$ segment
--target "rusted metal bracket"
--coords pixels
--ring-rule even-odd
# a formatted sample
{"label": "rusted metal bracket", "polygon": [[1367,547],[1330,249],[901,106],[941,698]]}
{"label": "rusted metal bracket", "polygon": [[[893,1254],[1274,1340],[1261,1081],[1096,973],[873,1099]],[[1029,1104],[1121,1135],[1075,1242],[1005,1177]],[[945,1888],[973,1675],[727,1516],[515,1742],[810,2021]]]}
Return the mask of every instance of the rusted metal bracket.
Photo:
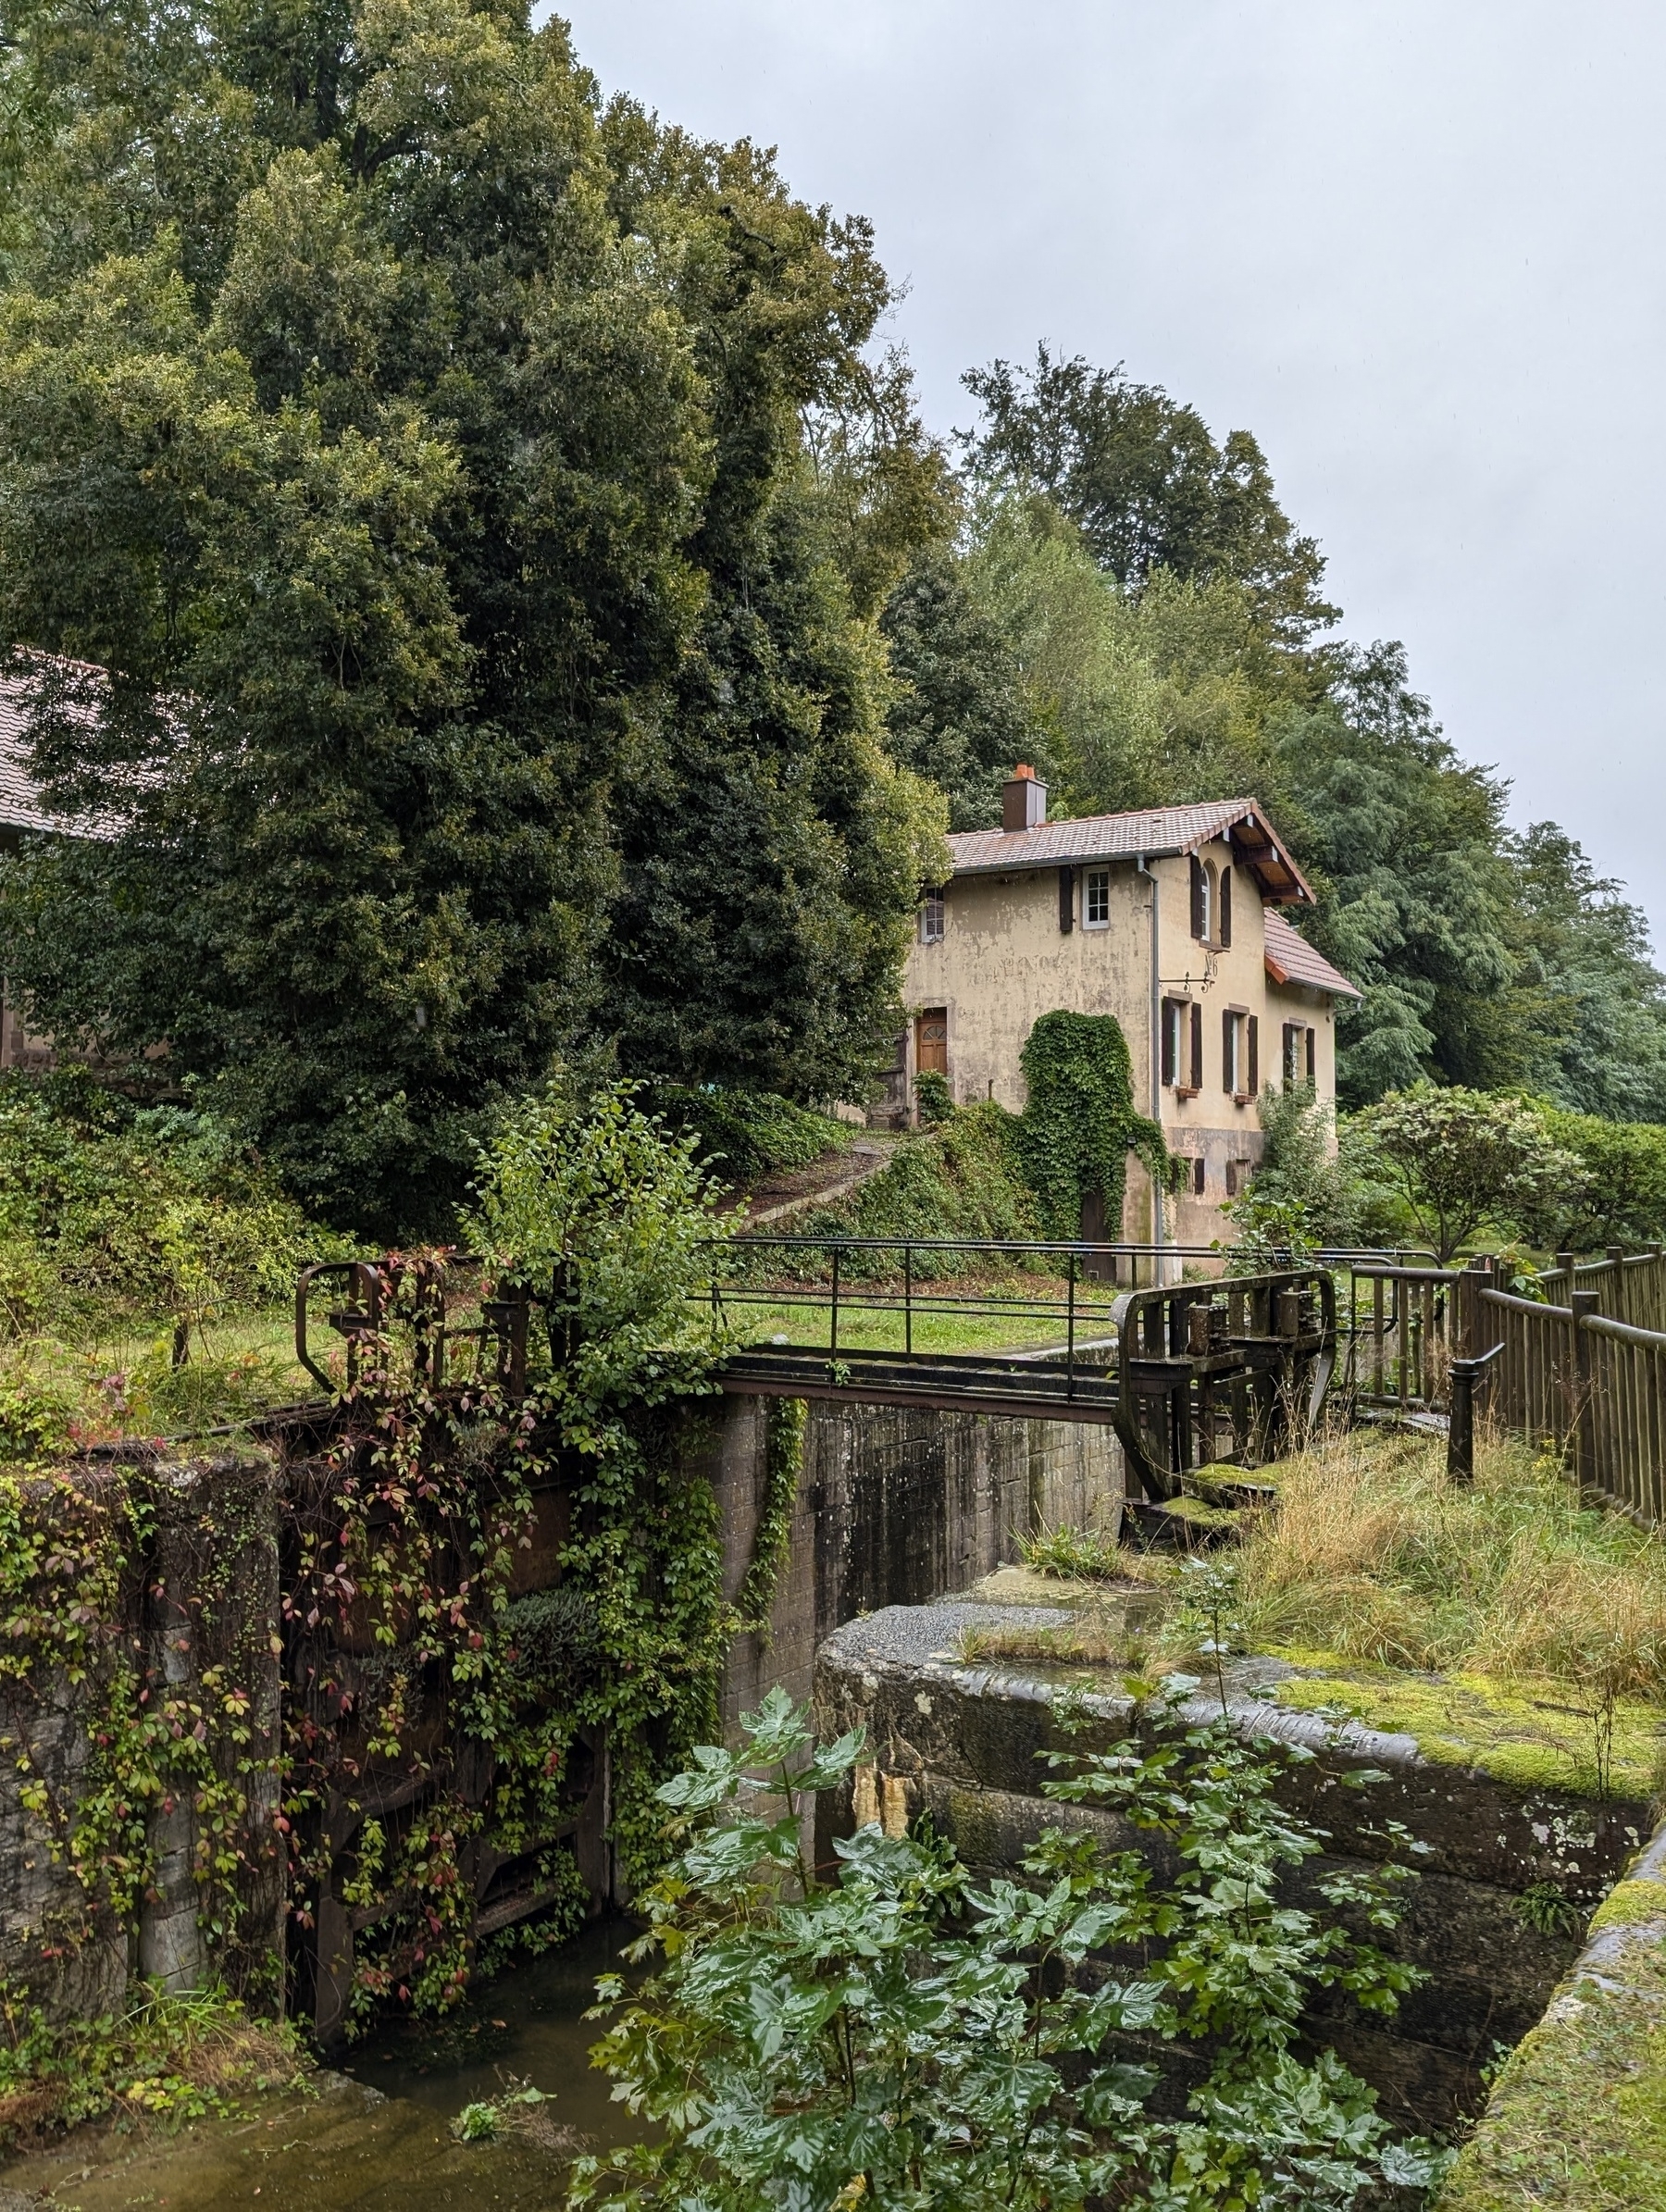
{"label": "rusted metal bracket", "polygon": [[314,1286],[342,1283],[342,1302],[328,1311],[329,1326],[346,1342],[344,1387],[351,1391],[359,1382],[364,1344],[382,1334],[396,1316],[410,1324],[412,1381],[433,1391],[445,1386],[455,1346],[472,1341],[491,1351],[491,1369],[496,1384],[516,1398],[526,1396],[531,1293],[505,1277],[495,1284],[493,1295],[478,1299],[479,1323],[460,1323],[453,1320],[455,1280],[481,1264],[473,1254],[447,1251],[411,1259],[395,1252],[379,1260],[322,1262],[300,1271],[295,1289],[294,1344],[297,1361],[324,1391],[334,1397],[340,1385],[314,1352],[309,1334]]}

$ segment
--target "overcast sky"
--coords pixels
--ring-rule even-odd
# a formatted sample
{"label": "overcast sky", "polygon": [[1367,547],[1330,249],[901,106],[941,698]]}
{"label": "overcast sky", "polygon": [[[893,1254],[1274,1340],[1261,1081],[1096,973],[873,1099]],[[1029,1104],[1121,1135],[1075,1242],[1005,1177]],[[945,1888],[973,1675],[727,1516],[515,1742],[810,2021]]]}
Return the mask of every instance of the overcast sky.
{"label": "overcast sky", "polygon": [[578,51],[602,80],[703,135],[773,143],[796,193],[874,218],[885,266],[909,288],[894,324],[915,363],[927,419],[940,430],[972,417],[959,372],[999,354],[1027,356],[1038,339],[1159,384],[1199,407],[1216,432],[1250,428],[1266,450],[1284,505],[1323,545],[1347,635],[1404,639],[1414,677],[1461,751],[1513,778],[1515,820],[1559,817],[1645,907],[1666,953],[1666,686],[1660,650],[1666,603],[1666,465],[1658,388],[1666,273],[1662,231],[1666,8],[1621,0],[568,0]]}

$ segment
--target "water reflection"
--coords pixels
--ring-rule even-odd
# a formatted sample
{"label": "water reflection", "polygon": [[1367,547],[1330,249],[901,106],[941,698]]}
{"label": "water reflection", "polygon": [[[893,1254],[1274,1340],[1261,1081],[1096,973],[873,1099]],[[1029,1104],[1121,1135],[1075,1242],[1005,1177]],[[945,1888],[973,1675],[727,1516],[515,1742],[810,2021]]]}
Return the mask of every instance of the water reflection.
{"label": "water reflection", "polygon": [[[400,2022],[362,2041],[317,2096],[263,2100],[239,2120],[205,2123],[135,2148],[129,2138],[85,2133],[51,2156],[12,2160],[0,2169],[0,2187],[31,2194],[49,2190],[60,2212],[217,2211],[219,2206],[254,2206],[262,2212],[540,2212],[561,2205],[566,2160],[577,2147],[606,2147],[626,2139],[631,2125],[587,2059],[598,2028],[581,2019],[598,1973],[615,1968],[631,1925],[611,1919],[593,1925],[560,1952],[507,1970],[438,2029]],[[466,2103],[488,2100],[516,2082],[530,2082],[553,2101],[538,2108],[527,2134],[491,2144],[458,2144],[449,2124]]]}

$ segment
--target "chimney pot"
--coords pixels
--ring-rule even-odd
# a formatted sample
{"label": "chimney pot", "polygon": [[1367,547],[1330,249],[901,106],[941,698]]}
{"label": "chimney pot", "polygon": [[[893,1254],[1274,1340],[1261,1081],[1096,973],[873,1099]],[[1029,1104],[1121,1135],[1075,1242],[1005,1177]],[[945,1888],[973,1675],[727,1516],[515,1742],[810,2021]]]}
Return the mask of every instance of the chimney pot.
{"label": "chimney pot", "polygon": [[1007,833],[1027,830],[1046,822],[1047,787],[1036,776],[1033,765],[1020,763],[1002,788],[1002,828]]}

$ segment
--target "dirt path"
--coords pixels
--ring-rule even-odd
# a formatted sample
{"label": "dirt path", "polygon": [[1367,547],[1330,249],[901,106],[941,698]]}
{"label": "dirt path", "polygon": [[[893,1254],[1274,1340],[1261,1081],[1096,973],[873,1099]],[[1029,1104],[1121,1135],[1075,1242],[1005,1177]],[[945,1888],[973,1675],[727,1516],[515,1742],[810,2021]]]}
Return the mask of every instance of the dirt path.
{"label": "dirt path", "polygon": [[901,1139],[885,1133],[868,1132],[856,1138],[849,1148],[828,1151],[802,1167],[773,1171],[750,1188],[729,1211],[738,1212],[748,1229],[789,1221],[796,1215],[847,1197],[889,1166]]}

